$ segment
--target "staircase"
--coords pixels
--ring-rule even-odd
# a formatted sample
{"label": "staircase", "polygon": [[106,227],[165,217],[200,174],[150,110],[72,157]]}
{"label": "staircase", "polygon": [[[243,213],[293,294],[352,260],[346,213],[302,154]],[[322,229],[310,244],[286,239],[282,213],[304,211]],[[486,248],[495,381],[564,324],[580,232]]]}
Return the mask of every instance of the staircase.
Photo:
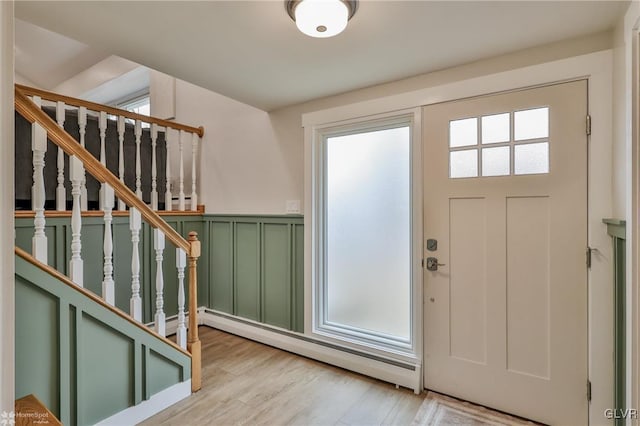
{"label": "staircase", "polygon": [[[184,185],[184,140],[191,140],[192,152],[190,210],[197,213],[197,148],[203,129],[145,116],[36,89],[15,85],[15,111],[30,124],[33,178],[28,211],[21,214],[34,220],[31,254],[16,247],[16,398],[34,394],[65,424],[134,424],[200,389],[201,351],[197,325],[197,262],[200,255],[200,243],[194,231],[184,238],[159,215],[159,207],[165,215],[175,207],[184,214],[188,205]],[[155,253],[155,305],[152,313],[142,304],[140,250],[151,250]],[[102,217],[101,247],[83,247],[83,222],[87,216]],[[48,237],[47,218],[53,215],[69,217],[69,238],[59,237],[52,248]],[[165,275],[173,270],[177,277],[177,305],[168,309],[177,314],[167,320],[164,292]],[[175,198],[171,186],[171,162],[167,159],[171,146],[171,135],[177,133],[179,156],[178,192]],[[129,247],[114,246],[114,216],[127,216],[131,242]],[[45,182],[45,162],[53,152],[56,156],[55,182]],[[64,124],[69,114],[76,118],[78,140],[74,139]],[[102,252],[101,263],[83,261],[87,252]],[[116,299],[130,288],[129,305],[117,307]],[[118,147],[108,143],[107,132],[117,128]],[[163,182],[158,181],[158,156],[164,159]],[[132,131],[135,150],[126,150],[125,139]],[[129,274],[121,269],[123,255],[130,256]],[[117,173],[109,159],[108,152],[117,153]],[[143,222],[150,233],[147,245],[141,233]],[[56,197],[48,204],[56,211],[46,210],[48,192]],[[143,168],[145,153],[150,153],[150,167]],[[144,145],[143,128],[147,128],[148,143]],[[100,147],[95,156],[86,147]],[[168,332],[175,332],[175,342],[167,338]],[[167,243],[174,248],[165,256]],[[152,323],[144,324],[143,318],[153,318]],[[92,132],[99,140],[86,138]],[[101,289],[96,295],[87,288]],[[67,244],[61,248],[59,242],[67,239]],[[22,161],[15,169],[25,169]],[[61,256],[69,260],[60,264]],[[16,186],[25,183],[16,179]],[[164,150],[158,144],[164,141]]]}

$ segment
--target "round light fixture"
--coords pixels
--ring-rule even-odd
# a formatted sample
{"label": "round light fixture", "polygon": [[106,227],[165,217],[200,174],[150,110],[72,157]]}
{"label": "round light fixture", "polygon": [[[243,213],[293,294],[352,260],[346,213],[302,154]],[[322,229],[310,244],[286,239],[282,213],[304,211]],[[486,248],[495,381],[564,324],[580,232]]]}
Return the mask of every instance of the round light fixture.
{"label": "round light fixture", "polygon": [[355,14],[358,4],[358,0],[285,0],[285,7],[290,17],[295,21],[298,28],[303,33],[312,37],[323,38],[333,37],[341,32],[346,28],[348,20]]}

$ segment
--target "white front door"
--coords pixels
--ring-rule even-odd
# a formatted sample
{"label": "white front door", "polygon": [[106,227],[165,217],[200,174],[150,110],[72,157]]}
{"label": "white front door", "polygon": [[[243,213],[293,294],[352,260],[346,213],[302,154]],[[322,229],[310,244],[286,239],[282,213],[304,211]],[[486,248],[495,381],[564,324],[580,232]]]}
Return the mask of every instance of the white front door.
{"label": "white front door", "polygon": [[[425,263],[424,329],[425,333],[425,388],[548,424],[581,425],[588,423],[587,380],[587,271],[585,253],[587,246],[587,138],[585,128],[587,109],[587,82],[583,80],[544,87],[434,105],[424,108],[424,220],[425,258],[436,258]],[[437,247],[427,247],[428,238],[437,241]]]}

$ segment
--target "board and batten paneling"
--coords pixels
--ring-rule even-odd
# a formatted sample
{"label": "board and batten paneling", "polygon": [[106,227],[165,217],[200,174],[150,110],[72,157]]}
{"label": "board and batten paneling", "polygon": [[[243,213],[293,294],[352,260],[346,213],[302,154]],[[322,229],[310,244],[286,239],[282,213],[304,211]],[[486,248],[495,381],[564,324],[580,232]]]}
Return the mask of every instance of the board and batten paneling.
{"label": "board and batten paneling", "polygon": [[16,272],[15,276],[16,336],[15,348],[16,360],[16,399],[34,393],[64,424],[75,425],[94,424],[132,406],[137,405],[164,389],[190,379],[191,360],[189,356],[128,321],[66,284],[16,255]]}
{"label": "board and batten paneling", "polygon": [[209,296],[208,307],[216,311],[299,332],[304,332],[304,252],[303,216],[250,216],[204,215],[204,219],[209,249]]}
{"label": "board and batten paneling", "polygon": [[[216,311],[299,332],[304,331],[304,228],[302,216],[278,216],[212,215],[207,214],[200,216],[165,215],[165,220],[184,237],[191,231],[197,231],[202,244],[202,254],[198,263],[198,304]],[[131,294],[131,260],[132,248],[128,217],[113,217],[115,305],[128,313]],[[101,295],[104,229],[102,217],[82,217],[82,256],[84,260],[84,287]],[[155,278],[156,268],[152,229],[143,223],[140,246],[141,276],[141,296],[143,300],[143,322],[148,323],[153,321],[155,306]],[[71,234],[70,218],[47,218],[46,233],[48,240],[48,263],[66,275],[71,254],[70,249]],[[164,253],[164,309],[167,317],[177,314],[177,297],[178,285],[175,264],[175,249],[168,241]],[[33,219],[19,218],[16,222],[16,245],[30,253],[33,233]]]}

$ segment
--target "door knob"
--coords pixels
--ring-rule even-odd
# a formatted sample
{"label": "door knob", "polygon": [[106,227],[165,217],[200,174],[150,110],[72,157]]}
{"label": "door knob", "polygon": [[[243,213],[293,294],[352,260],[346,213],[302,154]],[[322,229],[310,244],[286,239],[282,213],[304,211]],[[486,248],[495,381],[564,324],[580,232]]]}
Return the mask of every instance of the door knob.
{"label": "door knob", "polygon": [[438,267],[441,266],[446,266],[446,264],[444,264],[438,263],[438,259],[434,257],[428,257],[426,260],[426,266],[427,270],[432,271],[438,271]]}

